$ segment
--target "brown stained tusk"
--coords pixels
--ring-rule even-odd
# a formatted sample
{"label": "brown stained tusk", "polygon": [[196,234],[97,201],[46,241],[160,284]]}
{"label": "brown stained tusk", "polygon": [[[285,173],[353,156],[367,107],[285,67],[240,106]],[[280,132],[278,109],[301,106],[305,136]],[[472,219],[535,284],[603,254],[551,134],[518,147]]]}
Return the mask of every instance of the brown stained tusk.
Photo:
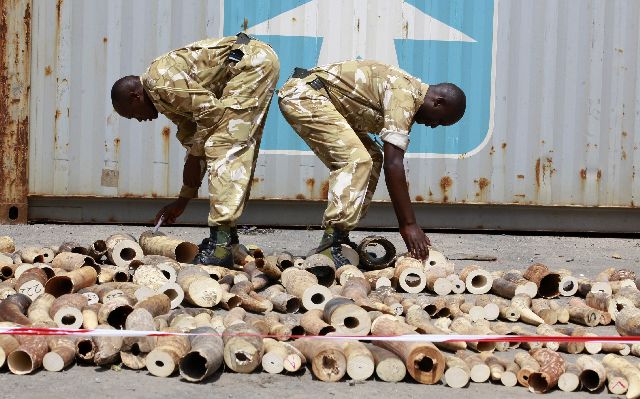
{"label": "brown stained tusk", "polygon": [[23,294],[17,293],[7,297],[0,302],[0,321],[5,321],[15,323],[21,325],[30,325],[31,321],[26,316],[27,311],[31,303],[31,299]]}
{"label": "brown stained tusk", "polygon": [[168,257],[182,263],[189,263],[194,259],[198,252],[198,248],[196,244],[168,237],[164,233],[158,232],[147,231],[142,233],[139,239],[139,243],[145,255],[159,255]]}
{"label": "brown stained tusk", "polygon": [[[425,342],[375,341],[374,345],[378,346],[391,351],[401,358],[404,361],[407,371],[415,381],[424,384],[434,384],[440,381],[444,372],[445,364],[445,357],[433,344]],[[371,335],[386,336],[392,336],[410,334],[416,334],[408,325],[398,322],[396,318],[388,315],[384,315],[377,318],[372,324]]]}
{"label": "brown stained tusk", "polygon": [[[392,265],[396,257],[396,247],[388,240],[381,236],[370,236],[363,239],[357,249],[361,266],[365,269],[372,270],[383,269]],[[372,246],[381,246],[385,252],[383,256],[379,257],[374,257],[369,251]]]}

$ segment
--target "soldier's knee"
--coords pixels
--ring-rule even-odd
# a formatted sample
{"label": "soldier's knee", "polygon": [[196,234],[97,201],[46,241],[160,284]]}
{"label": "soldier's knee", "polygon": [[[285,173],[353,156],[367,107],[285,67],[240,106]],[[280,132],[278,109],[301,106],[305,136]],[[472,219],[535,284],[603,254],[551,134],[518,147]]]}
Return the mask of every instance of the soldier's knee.
{"label": "soldier's knee", "polygon": [[351,155],[351,159],[355,167],[364,168],[368,170],[372,168],[374,162],[369,152],[363,149],[354,149]]}

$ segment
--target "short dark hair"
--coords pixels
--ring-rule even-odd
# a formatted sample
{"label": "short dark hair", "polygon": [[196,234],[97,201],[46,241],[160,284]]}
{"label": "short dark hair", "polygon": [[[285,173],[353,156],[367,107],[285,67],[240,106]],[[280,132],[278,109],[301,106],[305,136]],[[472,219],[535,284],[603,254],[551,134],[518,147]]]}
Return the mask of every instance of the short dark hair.
{"label": "short dark hair", "polygon": [[464,92],[461,88],[456,85],[452,83],[445,82],[430,86],[430,88],[433,88],[436,94],[443,97],[450,108],[451,106],[451,111],[455,113],[459,117],[458,120],[463,116],[466,109],[466,96]]}
{"label": "short dark hair", "polygon": [[113,105],[120,104],[127,100],[127,94],[135,90],[140,83],[139,76],[132,75],[128,75],[121,78],[116,81],[113,85],[111,91],[111,100]]}

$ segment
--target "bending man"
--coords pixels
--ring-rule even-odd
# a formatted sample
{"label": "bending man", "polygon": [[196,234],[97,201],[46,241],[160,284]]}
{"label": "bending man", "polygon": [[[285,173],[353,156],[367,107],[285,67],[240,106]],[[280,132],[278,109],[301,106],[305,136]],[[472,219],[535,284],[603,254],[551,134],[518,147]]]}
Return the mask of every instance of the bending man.
{"label": "bending man", "polygon": [[153,120],[161,112],[177,125],[177,139],[188,149],[183,171],[183,185],[178,199],[163,208],[156,216],[156,223],[163,215],[166,223],[173,223],[183,212],[190,200],[196,196],[206,170],[209,174],[210,210],[208,220],[211,236],[201,244],[195,263],[233,266],[231,246],[239,242],[235,222],[240,216],[248,199],[263,129],[268,109],[279,74],[279,60],[269,45],[241,33],[236,36],[217,39],[206,39],[172,51],[154,60],[142,76],[127,76],[120,79],[113,85],[111,96],[114,109],[123,117],[140,121]]}
{"label": "bending man", "polygon": [[[451,83],[428,85],[398,68],[372,61],[354,60],[322,66],[309,70],[296,68],[293,75],[278,92],[280,109],[289,123],[330,170],[328,203],[323,222],[325,231],[317,251],[331,257],[338,267],[348,263],[341,250],[341,245],[345,243],[353,246],[348,237],[349,231],[355,228],[370,204],[383,164],[388,189],[399,224],[401,233],[408,250],[414,257],[425,259],[428,255],[429,239],[418,225],[410,202],[403,161],[409,141],[409,133],[413,122],[433,127],[451,125],[462,119],[466,106],[466,98],[463,91]],[[367,133],[379,134],[384,143],[382,152],[379,145]]]}

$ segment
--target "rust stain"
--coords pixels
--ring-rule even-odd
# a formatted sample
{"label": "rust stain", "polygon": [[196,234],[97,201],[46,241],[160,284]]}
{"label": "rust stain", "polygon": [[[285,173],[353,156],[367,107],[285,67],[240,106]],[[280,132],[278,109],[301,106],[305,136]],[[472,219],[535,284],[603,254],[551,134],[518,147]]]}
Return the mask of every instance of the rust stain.
{"label": "rust stain", "polygon": [[309,192],[312,197],[313,195],[313,194],[315,183],[315,179],[313,178],[309,178],[306,180],[306,184]]}
{"label": "rust stain", "polygon": [[56,110],[54,115],[54,119],[57,119],[55,120],[59,119],[59,118],[61,115],[61,111],[57,109]]}
{"label": "rust stain", "polygon": [[431,197],[433,196],[433,194],[430,188],[429,191],[428,196]]}
{"label": "rust stain", "polygon": [[480,201],[485,201],[486,203],[486,190],[485,190],[490,184],[490,180],[484,177],[482,177],[477,180],[474,180],[475,183],[478,184],[479,188],[479,192],[474,193],[476,198],[480,197]]}
{"label": "rust stain", "polygon": [[621,158],[622,160],[626,160],[627,158],[627,154],[625,150],[622,150]]}
{"label": "rust stain", "polygon": [[543,166],[543,175],[546,175],[553,176],[553,175],[556,171],[556,170],[553,166],[553,160],[551,157],[547,157],[546,160],[545,164]]}
{"label": "rust stain", "polygon": [[263,181],[263,179],[258,177],[253,177],[252,180],[252,184],[257,184]]}
{"label": "rust stain", "polygon": [[449,189],[453,184],[453,180],[448,176],[443,176],[440,180],[440,186],[442,193],[443,198],[443,202],[448,202],[448,197],[447,193]]}
{"label": "rust stain", "polygon": [[513,196],[521,198],[525,198],[526,196],[526,194],[516,194]]}
{"label": "rust stain", "polygon": [[449,188],[453,185],[453,183],[452,179],[448,176],[443,176],[440,180],[440,186],[443,192],[447,192]]}
{"label": "rust stain", "polygon": [[102,43],[107,43],[108,42],[108,38],[107,37],[103,37],[102,41],[104,42]]}
{"label": "rust stain", "polygon": [[625,131],[622,131],[622,135],[623,137],[627,137],[628,135],[629,134]]}
{"label": "rust stain", "polygon": [[[31,27],[31,2],[26,2],[25,12],[23,18],[24,32],[24,36],[19,36],[16,32],[16,39],[19,40],[25,37],[26,48],[29,49],[30,47],[31,33],[30,35]],[[23,49],[23,53],[27,50]],[[17,64],[18,59],[15,63]],[[29,68],[29,65],[26,66]]]}
{"label": "rust stain", "polygon": [[494,146],[491,146],[489,155],[491,156],[495,154],[495,150]]}
{"label": "rust stain", "polygon": [[596,174],[597,180],[597,181],[601,181],[600,180],[602,176],[602,172],[599,168],[597,171],[597,176]]}
{"label": "rust stain", "polygon": [[119,159],[119,155],[120,147],[121,140],[117,137],[113,140],[114,146],[114,157],[116,160]]}
{"label": "rust stain", "polygon": [[520,174],[519,173],[516,177],[519,179],[524,179],[525,177],[524,175]]}
{"label": "rust stain", "polygon": [[3,155],[0,159],[0,223],[27,223],[27,205],[28,183],[27,167],[28,155],[29,106],[30,62],[30,34],[31,20],[30,1],[0,1],[0,64],[4,67],[0,68],[0,146],[3,150]]}
{"label": "rust stain", "polygon": [[247,18],[244,18],[243,24],[242,27],[243,31],[246,31],[248,28],[249,22]]}
{"label": "rust stain", "polygon": [[327,180],[328,181],[324,181],[321,186],[321,197],[325,199],[328,198],[329,186],[329,181]]}
{"label": "rust stain", "polygon": [[52,69],[50,65],[47,65],[44,70],[45,76],[50,76],[52,73]]}
{"label": "rust stain", "polygon": [[167,162],[169,162],[169,154],[170,136],[171,130],[170,126],[164,126],[162,130],[163,155],[163,160]]}
{"label": "rust stain", "polygon": [[297,194],[295,198],[298,200],[302,200],[306,199],[304,195],[300,193],[298,194]]}
{"label": "rust stain", "polygon": [[489,186],[490,182],[490,180],[486,178],[483,177],[479,179],[478,184],[481,191],[482,191],[487,187]]}
{"label": "rust stain", "polygon": [[423,196],[419,195],[418,194],[415,198],[415,201],[422,202],[425,200]]}
{"label": "rust stain", "polygon": [[63,1],[64,0],[57,0],[56,3],[56,17],[55,38],[55,48],[57,52],[61,47],[61,9]]}
{"label": "rust stain", "polygon": [[505,143],[504,141],[501,145],[501,146],[502,149],[506,149],[507,145],[506,141]]}
{"label": "rust stain", "polygon": [[580,176],[582,180],[586,180],[587,176],[587,170],[584,168],[580,170]]}
{"label": "rust stain", "polygon": [[127,198],[143,198],[146,196],[143,194],[138,194],[126,192],[124,193],[120,193],[119,192],[118,197]]}

